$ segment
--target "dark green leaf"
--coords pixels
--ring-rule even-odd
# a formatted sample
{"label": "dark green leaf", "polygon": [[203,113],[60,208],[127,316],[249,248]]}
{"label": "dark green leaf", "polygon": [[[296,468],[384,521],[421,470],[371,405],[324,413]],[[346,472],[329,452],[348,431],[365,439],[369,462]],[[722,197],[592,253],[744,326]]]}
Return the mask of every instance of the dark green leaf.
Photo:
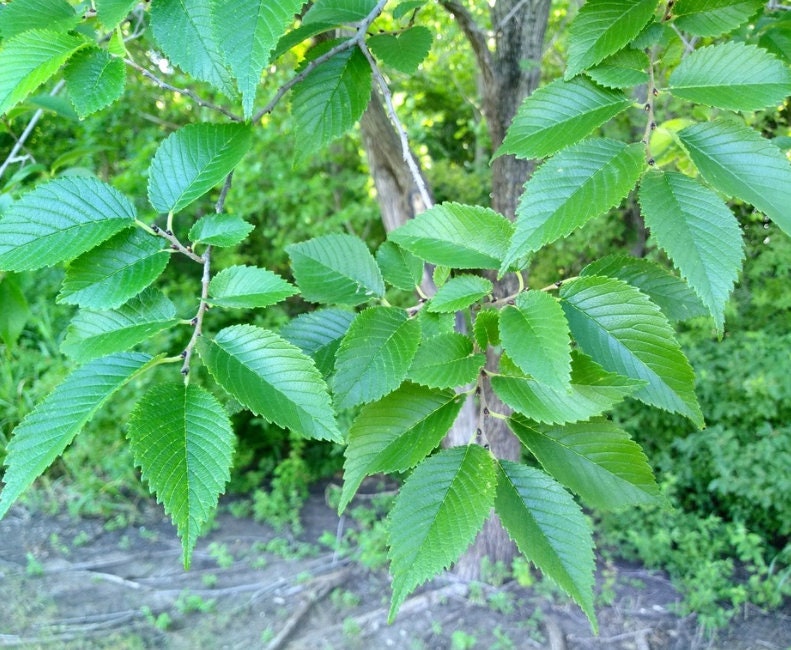
{"label": "dark green leaf", "polygon": [[476,316],[473,325],[473,331],[477,344],[481,350],[486,350],[488,345],[496,346],[500,344],[499,329],[499,322],[500,312],[495,309],[483,309]]}
{"label": "dark green leaf", "polygon": [[72,6],[65,0],[14,0],[3,7],[2,18],[0,22],[0,38],[9,39],[23,32],[44,27],[53,31],[67,32],[77,23],[79,19]]}
{"label": "dark green leaf", "polygon": [[0,313],[0,338],[8,349],[13,347],[31,315],[28,303],[20,286],[18,276],[11,274],[0,275]]}
{"label": "dark green leaf", "polygon": [[333,308],[326,308],[303,314],[284,325],[280,332],[282,337],[299,348],[306,354],[313,358],[318,368],[326,378],[334,369],[335,355],[342,339],[348,330],[355,316],[354,312]]}
{"label": "dark green leaf", "polygon": [[421,259],[390,241],[384,241],[376,251],[376,259],[385,280],[392,285],[406,291],[412,291],[420,284],[423,274],[424,265]]}
{"label": "dark green leaf", "polygon": [[449,388],[466,385],[474,381],[487,360],[484,354],[473,354],[473,344],[469,337],[454,332],[423,339],[418,349],[408,374],[410,380],[432,388]]}
{"label": "dark green leaf", "polygon": [[598,84],[609,88],[630,88],[648,82],[649,59],[644,52],[633,49],[626,49],[620,51],[604,60],[597,66],[588,70],[587,74]]}
{"label": "dark green leaf", "polygon": [[363,19],[370,14],[376,5],[376,0],[316,0],[303,18],[303,24],[320,23],[331,23],[337,25],[355,23]]}
{"label": "dark green leaf", "polygon": [[752,17],[765,4],[760,0],[678,0],[673,7],[672,14],[675,18],[674,23],[680,29],[693,35],[707,37],[718,36],[734,30]]}

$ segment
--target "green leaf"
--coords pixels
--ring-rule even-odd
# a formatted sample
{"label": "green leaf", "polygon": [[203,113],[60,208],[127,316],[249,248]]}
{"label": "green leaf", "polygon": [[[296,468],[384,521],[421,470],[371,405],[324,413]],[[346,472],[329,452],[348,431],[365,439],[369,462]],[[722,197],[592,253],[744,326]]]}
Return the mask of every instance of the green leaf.
{"label": "green leaf", "polygon": [[611,88],[630,88],[648,82],[648,70],[650,63],[648,57],[644,52],[633,49],[626,49],[620,51],[604,60],[597,66],[587,71],[588,76],[599,85]]}
{"label": "green leaf", "polygon": [[478,345],[481,350],[486,350],[488,345],[496,346],[500,344],[499,325],[500,312],[495,309],[482,309],[476,316],[473,325],[473,334]]}
{"label": "green leaf", "polygon": [[626,397],[635,393],[643,383],[623,376],[605,371],[587,356],[574,353],[569,387],[559,389],[529,378],[501,376],[492,376],[491,381],[493,389],[503,402],[516,411],[533,420],[551,424],[560,424],[590,419],[607,411]]}
{"label": "green leaf", "polygon": [[287,246],[286,250],[290,257],[295,280],[306,300],[316,302],[357,305],[367,301],[374,297],[383,297],[385,290],[383,279],[375,260],[362,240],[351,235],[341,234],[334,234],[315,238],[307,241]]}
{"label": "green leaf", "polygon": [[131,11],[137,4],[137,0],[94,0],[94,2],[99,20],[108,30],[113,29],[127,17]]}
{"label": "green leaf", "polygon": [[5,486],[0,496],[0,519],[4,516],[13,503],[62,452],[108,398],[136,375],[143,371],[152,360],[150,356],[137,353],[124,353],[97,359],[75,370],[26,416],[15,429],[6,449],[4,481]]}
{"label": "green leaf", "polygon": [[411,14],[416,10],[421,8],[426,5],[426,0],[405,0],[401,2],[392,10],[393,19],[398,20],[409,14]]}
{"label": "green leaf", "polygon": [[76,25],[79,19],[73,7],[65,0],[16,0],[4,6],[0,23],[0,38],[9,39],[26,31],[38,29],[45,25],[48,30],[66,32]]}
{"label": "green leaf", "polygon": [[126,76],[126,70],[123,60],[113,57],[107,51],[94,47],[79,52],[70,59],[64,71],[70,98],[81,119],[112,104],[123,94]]}
{"label": "green leaf", "polygon": [[254,226],[240,217],[228,214],[210,214],[199,219],[191,228],[188,235],[190,240],[195,243],[201,243],[217,247],[229,247],[237,245],[245,239],[252,230]]}
{"label": "green leaf", "polygon": [[589,275],[566,282],[561,288],[562,305],[568,319],[572,335],[583,350],[606,369],[647,383],[634,394],[637,399],[660,408],[687,416],[699,427],[703,427],[703,416],[694,393],[694,372],[675,339],[673,330],[657,306],[636,288],[619,280]]}
{"label": "green leaf", "polygon": [[172,302],[159,291],[149,288],[117,309],[110,311],[80,311],[74,318],[68,328],[66,337],[61,346],[61,350],[67,355],[79,362],[83,362],[112,353],[124,351],[159,332],[177,324],[176,309]]}
{"label": "green leaf", "polygon": [[341,442],[343,438],[336,424],[326,385],[313,361],[298,348],[274,333],[251,325],[235,325],[222,330],[214,337],[203,336],[197,345],[200,355],[212,376],[226,391],[253,412],[278,425],[311,438]]}
{"label": "green leaf", "polygon": [[414,26],[397,34],[378,34],[368,38],[367,43],[374,55],[387,65],[406,74],[414,74],[419,66],[429,53],[433,38],[431,31],[425,26]]}
{"label": "green leaf", "polygon": [[652,18],[657,5],[657,0],[588,0],[582,7],[569,28],[568,61],[564,77],[568,79],[597,64],[626,46],[638,35]]}
{"label": "green leaf", "polygon": [[219,497],[229,480],[234,438],[231,422],[219,401],[206,390],[194,385],[166,384],[152,386],[140,400],[130,418],[128,436],[135,462],[141,469],[142,476],[172,519],[182,540],[184,568],[189,568],[193,550],[201,530],[216,509]]}
{"label": "green leaf", "polygon": [[224,269],[212,278],[209,284],[209,302],[213,305],[235,308],[260,308],[275,304],[299,292],[295,287],[273,272],[262,268],[247,266],[232,266]]}
{"label": "green leaf", "polygon": [[349,430],[348,443],[345,451],[344,482],[338,509],[341,514],[355,494],[365,476],[381,472],[403,472],[415,466],[437,447],[452,425],[464,402],[464,396],[460,396],[449,390],[441,391],[427,389],[405,382],[401,387],[381,400],[363,407]]}
{"label": "green leaf", "polygon": [[760,0],[678,0],[673,7],[672,11],[675,25],[680,29],[696,36],[709,37],[718,36],[734,30],[752,17],[765,4]]}
{"label": "green leaf", "polygon": [[381,270],[382,275],[385,281],[398,288],[407,291],[412,291],[420,284],[423,274],[424,265],[421,259],[390,241],[384,241],[376,251],[376,260]]}
{"label": "green leaf", "polygon": [[493,291],[493,285],[488,279],[478,276],[463,274],[452,278],[439,288],[426,307],[430,312],[451,313],[465,309]]}
{"label": "green leaf", "polygon": [[356,23],[365,18],[372,12],[376,5],[376,0],[316,0],[302,19],[303,24],[320,23],[331,23],[335,25]]}
{"label": "green leaf", "polygon": [[88,43],[82,38],[49,30],[37,29],[24,32],[3,42],[0,51],[0,116],[4,115],[39,86],[53,76],[72,54]]}
{"label": "green leaf", "polygon": [[538,469],[507,461],[499,460],[495,508],[505,528],[521,553],[569,594],[585,612],[595,631],[597,627],[593,601],[593,591],[595,562],[591,527],[575,500],[552,478]]}
{"label": "green leaf", "polygon": [[404,601],[412,590],[456,561],[479,532],[493,505],[497,480],[493,457],[479,445],[470,445],[441,451],[420,464],[411,474],[400,490],[390,515],[390,534],[389,547],[390,571],[393,577],[391,606],[388,621],[392,622]]}
{"label": "green leaf", "polygon": [[656,172],[648,173],[642,180],[639,199],[646,225],[651,231],[651,236],[668,255],[706,306],[714,318],[718,331],[722,332],[724,321],[724,309],[740,270],[744,256],[742,236],[737,219],[719,196],[693,179],[676,172]]}
{"label": "green leaf", "polygon": [[270,54],[280,38],[294,21],[294,17],[303,4],[303,0],[213,0],[213,15],[216,37],[241,92],[245,118],[249,119],[252,115],[256,94],[263,70],[270,63]]}
{"label": "green leaf", "polygon": [[95,178],[71,176],[60,178],[38,186],[24,195],[7,209],[0,221],[0,270],[35,270],[74,258],[104,241],[121,230],[132,226],[136,212],[131,202],[117,190]]}
{"label": "green leaf", "polygon": [[644,150],[639,144],[626,145],[610,139],[589,139],[559,153],[544,163],[527,182],[516,212],[516,229],[506,256],[500,268],[501,274],[525,256],[569,234],[589,221],[618,205],[634,186],[645,167]]}
{"label": "green leaf", "polygon": [[139,293],[153,282],[163,272],[169,261],[169,254],[163,250],[164,240],[137,229],[129,229],[119,233],[99,246],[77,258],[68,267],[61,291],[58,297],[58,302],[96,309],[114,309]]}
{"label": "green leaf", "polygon": [[686,282],[649,260],[615,255],[611,255],[596,261],[583,268],[579,275],[586,276],[606,276],[622,280],[636,287],[658,305],[667,318],[672,321],[684,321],[694,317],[706,315],[708,312],[699,299]]}
{"label": "green leaf", "polygon": [[520,418],[511,417],[508,424],[520,440],[536,457],[547,472],[580,496],[589,506],[601,510],[614,510],[644,504],[657,503],[660,493],[647,459],[640,446],[629,438],[627,433],[610,422],[603,419],[551,427],[536,426]]}
{"label": "green leaf", "polygon": [[791,194],[791,164],[777,147],[747,126],[719,119],[703,124],[695,124],[680,131],[678,135],[693,162],[705,180],[717,189],[730,196],[735,196],[750,203],[768,216],[787,234],[791,235],[791,214],[788,209],[788,198]]}
{"label": "green leaf", "polygon": [[474,381],[486,362],[485,354],[473,354],[473,344],[469,337],[462,334],[453,332],[422,340],[415,356],[407,378],[417,383],[433,388],[449,388],[466,385]]}
{"label": "green leaf", "polygon": [[152,0],[149,13],[152,33],[168,59],[187,73],[195,78],[209,83],[228,96],[233,95],[233,87],[223,59],[221,46],[213,27],[213,17],[216,0]]}
{"label": "green leaf", "polygon": [[292,90],[292,111],[295,121],[294,127],[296,136],[295,155],[298,160],[303,160],[320,148],[349,131],[360,118],[368,104],[371,95],[372,75],[370,65],[360,50],[355,48],[337,54],[319,65]]}
{"label": "green leaf", "polygon": [[0,312],[0,337],[8,350],[13,347],[28,321],[31,315],[28,303],[21,288],[18,277],[12,274],[6,274],[0,277],[0,304],[2,308]]}
{"label": "green leaf", "polygon": [[[759,46],[774,54],[787,62],[791,61],[791,25],[780,16],[768,27],[760,37],[758,42]],[[764,4],[758,0],[754,0],[761,6]]]}
{"label": "green leaf", "polygon": [[338,350],[332,387],[335,395],[335,403],[340,408],[348,408],[376,400],[396,389],[406,377],[420,342],[420,327],[416,319],[409,319],[404,310],[392,307],[376,306],[359,313],[351,325]]}
{"label": "green leaf", "polygon": [[694,102],[725,109],[745,111],[757,110],[782,103],[791,92],[791,73],[785,64],[761,48],[736,42],[727,42],[698,49],[683,59],[670,76],[669,89],[674,96]]}
{"label": "green leaf", "polygon": [[499,269],[502,253],[507,249],[513,228],[510,222],[503,216],[488,208],[454,203],[443,203],[423,212],[389,234],[389,239],[429,263],[456,268],[484,268]]}
{"label": "green leaf", "polygon": [[337,308],[326,308],[303,314],[292,320],[281,328],[280,335],[285,339],[298,347],[306,354],[313,358],[318,368],[325,377],[329,376],[334,369],[336,353],[341,341],[345,335],[355,317],[355,313]]}
{"label": "green leaf", "polygon": [[270,56],[270,61],[275,61],[286,52],[316,35],[334,30],[335,25],[332,23],[311,23],[306,25],[304,24],[288,32],[279,40]]}
{"label": "green leaf", "polygon": [[420,325],[422,339],[425,340],[443,334],[448,334],[455,331],[455,315],[444,313],[432,313],[423,309],[418,312],[416,317]]}
{"label": "green leaf", "polygon": [[557,80],[538,90],[526,98],[518,110],[504,140],[494,156],[512,153],[519,158],[541,158],[552,154],[583,139],[598,127],[631,106],[632,102],[620,91],[600,87],[585,77],[580,77],[571,81]]}
{"label": "green leaf", "polygon": [[148,188],[149,200],[156,210],[163,213],[180,211],[219,183],[231,172],[251,146],[251,130],[249,125],[200,123],[188,125],[171,134],[158,148],[150,167]]}
{"label": "green leaf", "polygon": [[518,295],[515,306],[507,306],[502,311],[499,324],[503,349],[521,370],[538,381],[556,389],[565,389],[569,387],[571,374],[571,351],[568,324],[560,304],[551,296],[541,291],[529,291]]}

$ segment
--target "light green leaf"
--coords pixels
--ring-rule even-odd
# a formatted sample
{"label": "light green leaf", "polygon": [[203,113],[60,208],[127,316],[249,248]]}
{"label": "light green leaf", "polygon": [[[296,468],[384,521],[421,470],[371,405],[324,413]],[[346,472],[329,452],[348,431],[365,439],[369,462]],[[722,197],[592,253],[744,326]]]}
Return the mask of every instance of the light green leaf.
{"label": "light green leaf", "polygon": [[367,43],[374,55],[387,65],[406,74],[414,74],[419,66],[429,53],[433,38],[431,31],[425,26],[414,26],[397,34],[377,34],[368,38]]}
{"label": "light green leaf", "polygon": [[136,375],[143,371],[152,359],[149,355],[134,353],[124,353],[97,359],[75,370],[26,416],[15,429],[6,450],[4,481],[5,485],[0,497],[0,519],[13,503],[61,453],[108,398]]}
{"label": "light green leaf", "polygon": [[302,24],[298,27],[289,31],[283,36],[279,40],[270,56],[270,61],[275,61],[286,52],[316,35],[333,30],[336,25],[332,23],[312,23],[308,24]]}
{"label": "light green leaf", "polygon": [[513,154],[520,158],[541,158],[552,154],[583,139],[595,129],[628,108],[632,103],[622,92],[600,87],[583,76],[569,81],[557,80],[538,90],[526,98],[518,110],[503,142],[495,155]]}
{"label": "light green leaf", "polygon": [[791,194],[791,164],[778,148],[753,130],[741,124],[720,119],[707,123],[690,126],[677,133],[693,162],[705,180],[717,189],[730,196],[735,196],[750,203],[768,216],[787,234],[791,235],[791,213],[788,208],[788,198]]}
{"label": "light green leaf", "polygon": [[235,308],[259,308],[275,304],[299,292],[295,287],[273,272],[262,268],[247,266],[232,266],[224,269],[212,278],[209,284],[209,302],[214,305]]}
{"label": "light green leaf", "polygon": [[211,374],[224,389],[253,412],[278,425],[311,438],[340,442],[344,439],[336,424],[326,385],[313,361],[298,348],[274,333],[251,325],[235,325],[222,330],[214,337],[202,336],[198,345],[200,355]]}
{"label": "light green leaf", "polygon": [[482,309],[475,317],[473,325],[473,333],[478,346],[482,350],[486,350],[488,345],[496,346],[500,344],[499,325],[500,312],[495,309]]}
{"label": "light green leaf", "polygon": [[229,480],[234,438],[231,422],[219,401],[206,390],[194,385],[166,384],[153,386],[138,402],[129,420],[128,437],[135,462],[141,469],[142,476],[172,519],[182,540],[184,568],[189,568],[193,550],[201,530],[216,509],[219,497]]}
{"label": "light green leaf", "polygon": [[589,139],[562,151],[544,163],[527,182],[516,212],[516,229],[506,256],[500,268],[501,274],[526,255],[538,250],[545,245],[566,236],[592,219],[618,205],[634,186],[645,167],[644,150],[639,144],[628,145],[610,139]]}
{"label": "light green leaf", "polygon": [[441,391],[423,388],[407,382],[381,400],[364,406],[349,430],[348,443],[345,451],[344,482],[338,509],[341,514],[355,494],[365,476],[380,472],[402,472],[414,467],[436,448],[452,425],[464,401],[464,396],[460,396],[449,390]]}
{"label": "light green leaf", "polygon": [[213,0],[213,18],[217,40],[223,52],[225,59],[237,81],[242,97],[245,117],[249,119],[252,115],[257,90],[263,69],[270,63],[270,54],[280,38],[294,21],[294,17],[303,4],[303,0]]}
{"label": "light green leaf", "polygon": [[70,59],[64,71],[64,75],[71,100],[81,119],[112,104],[123,94],[126,77],[126,70],[123,60],[113,57],[106,51],[96,47],[92,47],[79,52]]}
{"label": "light green leaf", "polygon": [[695,317],[706,315],[708,312],[697,296],[684,281],[658,265],[646,259],[615,255],[611,255],[596,261],[583,268],[579,275],[586,276],[606,276],[622,280],[636,287],[658,305],[667,318],[672,321],[683,321]]}
{"label": "light green leaf", "polygon": [[28,321],[31,315],[28,303],[21,288],[18,277],[12,274],[0,275],[0,304],[2,308],[0,312],[0,338],[8,349],[13,347]]}
{"label": "light green leaf", "polygon": [[169,254],[163,250],[164,240],[137,229],[129,229],[119,233],[99,246],[77,258],[68,267],[61,291],[58,297],[58,302],[96,309],[114,309],[139,293],[153,282],[163,272],[169,261]]}
{"label": "light green leaf", "polygon": [[488,208],[454,203],[443,203],[423,212],[389,234],[389,239],[429,263],[456,268],[484,268],[499,269],[502,253],[507,249],[513,228],[511,223],[503,216]]}
{"label": "light green leaf", "polygon": [[642,504],[657,503],[660,494],[650,466],[641,447],[631,439],[627,433],[610,422],[603,419],[551,427],[534,425],[518,417],[511,417],[508,425],[524,445],[534,454],[546,471],[581,497],[589,506],[602,510],[614,510]]}
{"label": "light green leaf", "polygon": [[636,288],[619,280],[589,275],[568,281],[561,288],[562,305],[568,319],[572,335],[583,350],[606,369],[647,383],[634,394],[637,399],[660,408],[687,416],[699,427],[703,426],[703,416],[694,393],[694,373],[676,340],[672,329],[658,307]]}
{"label": "light green leaf", "polygon": [[439,288],[426,307],[430,312],[451,313],[465,309],[493,291],[493,285],[489,280],[480,276],[463,274],[452,278]]}
{"label": "light green leaf", "polygon": [[168,59],[187,73],[196,78],[209,83],[228,96],[233,95],[233,87],[222,56],[221,47],[213,28],[214,0],[152,0],[149,13],[152,32]]}
{"label": "light green leaf", "polygon": [[731,41],[698,49],[683,59],[670,76],[669,89],[674,96],[694,102],[731,110],[750,111],[778,105],[791,93],[791,73],[785,64],[766,51],[755,46]]}
{"label": "light green leaf", "polygon": [[406,377],[420,342],[420,326],[416,320],[407,318],[405,310],[392,307],[376,306],[359,313],[351,325],[338,350],[332,387],[335,395],[335,402],[339,408],[348,408],[376,400],[396,389]]}
{"label": "light green leaf", "polygon": [[508,306],[503,309],[499,320],[500,334],[504,350],[515,364],[525,373],[550,387],[561,390],[569,387],[571,374],[571,351],[568,324],[560,304],[551,296],[541,291],[529,291],[518,295],[515,306]]}
{"label": "light green leaf", "polygon": [[475,381],[478,374],[486,362],[485,354],[473,354],[473,344],[470,338],[462,334],[453,332],[423,339],[417,351],[407,377],[417,383],[433,388],[451,388],[468,384]]}
{"label": "light green leaf", "polygon": [[329,376],[334,369],[335,355],[342,339],[345,335],[355,317],[355,313],[337,308],[326,308],[303,314],[292,320],[281,328],[280,335],[285,339],[298,347],[306,354],[313,358],[318,368],[325,377]]}
{"label": "light green leaf", "polygon": [[91,311],[85,310],[78,312],[69,326],[66,337],[61,346],[61,350],[67,355],[80,362],[88,361],[94,358],[117,352],[124,351],[159,332],[176,324],[176,309],[172,302],[157,290],[148,288],[117,309],[110,311]]}
{"label": "light green leaf", "polygon": [[302,19],[303,24],[320,23],[331,23],[335,25],[356,23],[368,16],[376,5],[376,0],[316,0]]}
{"label": "light green leaf", "polygon": [[0,50],[0,116],[5,114],[39,86],[53,76],[74,52],[87,45],[87,41],[79,37],[50,30],[38,29],[24,32],[4,41]]}
{"label": "light green leaf", "polygon": [[251,130],[249,125],[200,123],[188,125],[171,134],[158,148],[150,167],[148,189],[149,200],[155,209],[163,213],[180,211],[222,181],[234,168],[251,146]]}
{"label": "light green leaf", "polygon": [[41,185],[24,195],[7,209],[0,220],[0,270],[34,270],[74,258],[104,241],[121,230],[133,225],[136,212],[131,202],[117,190],[95,178],[71,176],[57,179]]}
{"label": "light green leaf", "polygon": [[588,76],[599,85],[611,88],[631,88],[647,82],[648,78],[649,58],[644,52],[633,49],[624,49],[609,57],[593,68],[587,71]]}
{"label": "light green leaf", "polygon": [[390,515],[389,554],[393,593],[388,621],[392,622],[402,604],[412,590],[456,561],[472,542],[484,523],[493,504],[497,480],[493,457],[479,445],[470,445],[441,451],[420,464],[411,474],[400,490]]}
{"label": "light green leaf", "polygon": [[230,247],[236,245],[245,239],[252,230],[254,226],[240,217],[228,214],[210,214],[198,220],[191,228],[189,232],[189,239],[195,243],[201,243],[218,247]]}
{"label": "light green leaf", "polygon": [[294,127],[296,136],[295,153],[297,159],[305,159],[330,142],[350,130],[362,115],[370,100],[372,80],[371,68],[362,52],[355,48],[337,54],[314,69],[307,77],[294,87],[292,94],[292,111],[295,121]]}
{"label": "light green leaf", "polygon": [[376,259],[384,279],[393,286],[406,291],[412,291],[420,284],[423,274],[424,265],[421,259],[390,241],[384,241],[376,251]]}
{"label": "light green leaf", "polygon": [[491,381],[493,389],[503,402],[516,411],[533,420],[551,424],[560,424],[590,419],[607,411],[626,397],[635,393],[643,383],[623,376],[605,371],[588,357],[575,353],[573,357],[571,378],[568,388],[559,389],[529,378],[501,376],[492,376]]}
{"label": "light green leaf", "polygon": [[420,325],[422,339],[426,340],[442,334],[448,334],[455,331],[455,315],[444,313],[432,313],[422,308],[418,313],[416,317]]}
{"label": "light green leaf", "polygon": [[385,291],[384,282],[375,260],[362,240],[351,235],[341,234],[334,234],[315,238],[307,241],[287,246],[286,250],[290,256],[295,280],[306,300],[316,302],[357,305],[376,297],[382,297]]}
{"label": "light green leaf", "polygon": [[426,0],[404,0],[395,7],[392,12],[393,17],[396,21],[407,15],[411,14],[416,10],[421,8],[426,4]]}
{"label": "light green leaf", "polygon": [[575,500],[552,478],[538,469],[507,461],[499,460],[495,508],[504,526],[522,554],[569,594],[585,612],[595,632],[597,628],[593,600],[593,591],[595,562],[591,527]]}
{"label": "light green leaf", "polygon": [[651,236],[667,254],[712,314],[718,331],[722,332],[724,321],[724,309],[740,270],[744,256],[744,246],[738,222],[731,211],[718,195],[693,179],[676,172],[656,172],[648,173],[642,180],[639,197],[642,212],[646,225],[651,231]]}
{"label": "light green leaf", "polygon": [[94,0],[98,18],[107,30],[113,29],[127,17],[130,12],[137,4],[137,0]]}
{"label": "light green leaf", "polygon": [[9,39],[23,32],[40,28],[45,26],[49,30],[67,32],[77,23],[79,19],[72,6],[65,0],[15,0],[3,6],[2,17],[0,24],[0,38]]}
{"label": "light green leaf", "polygon": [[598,64],[630,43],[653,17],[657,4],[657,0],[588,0],[582,7],[569,28],[568,61],[564,78],[569,79],[589,68]]}
{"label": "light green leaf", "polygon": [[681,30],[697,36],[708,37],[718,36],[734,30],[752,17],[765,4],[760,0],[678,0],[674,5],[672,11],[675,25]]}
{"label": "light green leaf", "polygon": [[[783,17],[779,17],[773,21],[760,37],[758,42],[759,46],[774,54],[787,62],[791,62],[791,25]],[[754,0],[761,6],[763,6],[762,0]]]}

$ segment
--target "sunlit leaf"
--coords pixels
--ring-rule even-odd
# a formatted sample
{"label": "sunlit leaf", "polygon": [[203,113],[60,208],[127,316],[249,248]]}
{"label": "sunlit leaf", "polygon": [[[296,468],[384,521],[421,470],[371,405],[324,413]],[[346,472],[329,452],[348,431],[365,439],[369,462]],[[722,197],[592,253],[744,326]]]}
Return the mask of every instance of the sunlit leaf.
{"label": "sunlit leaf", "polygon": [[209,301],[214,305],[236,308],[259,308],[275,304],[297,293],[297,289],[274,272],[259,267],[243,266],[230,266],[217,273],[211,280],[209,284]]}

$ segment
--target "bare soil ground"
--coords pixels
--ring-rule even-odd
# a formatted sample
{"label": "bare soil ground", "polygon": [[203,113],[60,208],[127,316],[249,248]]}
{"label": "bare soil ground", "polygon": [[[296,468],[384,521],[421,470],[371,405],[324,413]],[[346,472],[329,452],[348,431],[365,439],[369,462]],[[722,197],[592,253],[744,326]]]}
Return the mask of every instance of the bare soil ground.
{"label": "bare soil ground", "polygon": [[17,506],[0,524],[0,647],[86,649],[102,648],[225,649],[379,649],[546,648],[550,650],[642,650],[711,648],[727,650],[786,650],[791,647],[791,607],[769,614],[749,609],[714,640],[702,638],[694,616],[680,617],[673,612],[680,596],[663,575],[625,564],[610,567],[600,576],[599,635],[594,637],[583,614],[572,604],[545,588],[525,589],[512,582],[496,587],[463,584],[447,576],[425,585],[406,602],[393,626],[386,623],[390,593],[387,573],[369,571],[338,557],[316,541],[324,531],[337,531],[338,519],[319,493],[311,497],[303,512],[305,531],[300,539],[316,551],[300,558],[296,552],[275,555],[262,548],[277,535],[270,527],[220,514],[215,529],[199,541],[190,572],[182,570],[180,546],[171,524],[155,506],[145,511],[144,525],[109,532],[102,521],[35,515]]}

